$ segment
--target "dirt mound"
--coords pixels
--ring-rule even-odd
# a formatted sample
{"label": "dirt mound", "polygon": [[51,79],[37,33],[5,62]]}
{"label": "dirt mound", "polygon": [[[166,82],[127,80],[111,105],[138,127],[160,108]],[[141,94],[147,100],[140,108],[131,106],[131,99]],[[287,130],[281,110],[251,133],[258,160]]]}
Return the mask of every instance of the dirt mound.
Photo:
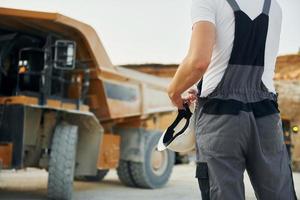
{"label": "dirt mound", "polygon": [[275,82],[276,89],[279,94],[279,103],[281,110],[281,114],[285,117],[290,119],[295,122],[300,122],[300,54],[296,55],[292,55],[282,56],[278,57],[276,65]]}
{"label": "dirt mound", "polygon": [[275,80],[300,80],[300,54],[296,55],[290,55],[282,56],[278,57],[277,61],[276,66]]}

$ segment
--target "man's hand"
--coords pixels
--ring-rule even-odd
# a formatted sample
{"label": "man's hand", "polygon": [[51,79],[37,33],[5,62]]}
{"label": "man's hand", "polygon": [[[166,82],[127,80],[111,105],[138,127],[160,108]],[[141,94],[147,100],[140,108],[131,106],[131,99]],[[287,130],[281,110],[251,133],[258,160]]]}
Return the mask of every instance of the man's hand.
{"label": "man's hand", "polygon": [[197,96],[198,92],[196,89],[189,89],[188,91],[188,95],[185,99],[189,104],[189,105],[193,103],[197,100]]}
{"label": "man's hand", "polygon": [[170,86],[170,84],[167,89],[167,92],[170,99],[173,105],[177,107],[179,109],[183,109],[183,105],[184,101],[181,95],[181,94],[175,92]]}
{"label": "man's hand", "polygon": [[183,107],[184,99],[180,96],[182,95],[177,95],[179,94],[175,95],[169,94],[170,100],[172,101],[173,105],[177,107],[179,109],[183,109]]}
{"label": "man's hand", "polygon": [[189,89],[188,92],[188,96],[183,98],[182,97],[181,95],[177,94],[173,94],[172,92],[168,91],[168,94],[174,106],[175,106],[179,109],[183,109],[183,105],[184,103],[188,103],[188,105],[192,104],[193,103],[197,100],[197,97],[198,91],[194,89]]}

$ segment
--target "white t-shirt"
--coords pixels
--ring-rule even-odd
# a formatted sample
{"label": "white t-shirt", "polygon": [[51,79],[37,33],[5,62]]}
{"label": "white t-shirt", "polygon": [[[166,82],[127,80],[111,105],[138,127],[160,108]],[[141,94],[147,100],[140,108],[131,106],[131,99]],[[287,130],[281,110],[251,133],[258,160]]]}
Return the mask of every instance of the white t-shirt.
{"label": "white t-shirt", "polygon": [[[201,96],[204,97],[211,93],[219,83],[228,65],[233,45],[235,23],[233,10],[227,2],[226,0],[192,0],[191,17],[193,24],[200,21],[208,21],[212,23],[216,26],[216,41],[213,52],[211,63],[203,77],[202,91]],[[269,28],[267,38],[265,54],[265,66],[262,80],[269,91],[275,93],[273,79],[277,54],[278,52],[282,19],[282,12],[281,8],[276,0],[272,0],[269,16]],[[259,15],[263,11],[264,0],[236,0],[239,5],[240,9],[250,16],[249,17],[253,19]]]}

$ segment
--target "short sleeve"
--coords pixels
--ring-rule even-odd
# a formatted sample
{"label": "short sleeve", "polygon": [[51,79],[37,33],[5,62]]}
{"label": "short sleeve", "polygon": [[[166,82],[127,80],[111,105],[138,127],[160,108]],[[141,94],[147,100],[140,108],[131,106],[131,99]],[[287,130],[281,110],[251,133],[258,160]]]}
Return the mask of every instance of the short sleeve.
{"label": "short sleeve", "polygon": [[193,26],[196,22],[203,21],[208,21],[214,24],[216,24],[216,12],[217,8],[214,0],[192,0],[191,11],[191,21]]}

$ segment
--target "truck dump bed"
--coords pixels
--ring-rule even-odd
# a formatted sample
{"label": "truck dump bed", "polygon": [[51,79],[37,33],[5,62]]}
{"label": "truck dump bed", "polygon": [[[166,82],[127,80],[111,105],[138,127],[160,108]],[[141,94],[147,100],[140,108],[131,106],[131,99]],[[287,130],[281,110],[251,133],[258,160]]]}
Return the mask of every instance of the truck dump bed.
{"label": "truck dump bed", "polygon": [[127,117],[143,116],[155,113],[173,111],[174,109],[170,102],[166,93],[166,88],[168,83],[168,79],[161,78],[125,68],[114,66],[106,52],[95,30],[88,25],[60,14],[12,9],[4,8],[0,8],[0,30],[6,30],[20,32],[41,37],[46,37],[50,34],[65,39],[75,41],[77,46],[76,58],[89,64],[91,79],[87,100],[90,110],[101,120],[108,120]]}

